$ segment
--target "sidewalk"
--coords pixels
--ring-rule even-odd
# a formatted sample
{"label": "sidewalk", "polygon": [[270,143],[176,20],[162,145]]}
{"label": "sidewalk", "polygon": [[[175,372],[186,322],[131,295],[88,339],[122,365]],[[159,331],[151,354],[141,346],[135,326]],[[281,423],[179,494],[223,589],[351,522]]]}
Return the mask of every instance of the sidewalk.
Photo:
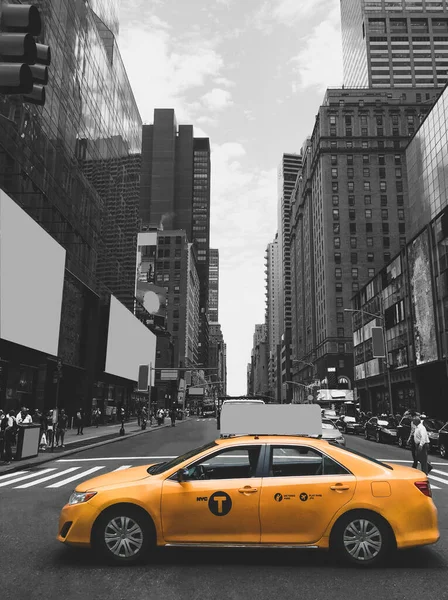
{"label": "sidewalk", "polygon": [[[148,422],[146,430],[142,430],[137,424],[137,419],[134,418],[125,423],[125,435],[120,437],[119,433],[122,423],[117,423],[95,427],[85,427],[83,435],[77,435],[77,429],[67,430],[65,438],[65,448],[55,446],[52,452],[50,447],[44,451],[39,451],[38,456],[17,461],[13,461],[8,465],[0,462],[0,475],[10,473],[18,470],[27,469],[49,462],[55,459],[71,455],[81,451],[111,443],[122,441],[133,437],[171,426],[171,421],[166,418],[164,424],[160,426],[154,424],[150,427]],[[190,419],[176,420],[176,426],[189,420]]]}

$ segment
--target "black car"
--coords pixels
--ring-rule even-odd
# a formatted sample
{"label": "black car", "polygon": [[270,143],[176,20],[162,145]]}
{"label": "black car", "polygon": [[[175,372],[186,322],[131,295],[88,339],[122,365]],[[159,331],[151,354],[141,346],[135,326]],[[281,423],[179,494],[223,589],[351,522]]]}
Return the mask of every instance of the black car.
{"label": "black car", "polygon": [[364,433],[365,429],[363,423],[359,422],[357,418],[345,415],[342,415],[336,423],[337,427],[342,431],[347,434],[360,434]]}
{"label": "black car", "polygon": [[[430,452],[437,453],[439,446],[439,431],[444,425],[442,421],[433,418],[421,417],[427,430],[430,441]],[[407,448],[407,441],[410,435],[412,417],[407,416],[402,418],[397,428],[398,445],[403,448]]]}
{"label": "black car", "polygon": [[440,456],[443,458],[447,458],[448,456],[447,452],[448,448],[448,423],[446,423],[439,431],[439,448]]}
{"label": "black car", "polygon": [[367,421],[365,425],[365,437],[367,440],[371,438],[375,440],[379,443],[395,443],[397,438],[397,424],[395,419],[386,417],[383,418],[379,417],[373,417]]}

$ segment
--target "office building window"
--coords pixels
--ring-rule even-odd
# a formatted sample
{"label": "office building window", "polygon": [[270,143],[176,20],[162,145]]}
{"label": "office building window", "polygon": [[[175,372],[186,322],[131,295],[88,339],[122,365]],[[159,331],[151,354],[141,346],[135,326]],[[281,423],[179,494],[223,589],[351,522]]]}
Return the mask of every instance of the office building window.
{"label": "office building window", "polygon": [[338,169],[336,168],[332,168],[331,171],[332,178],[337,178],[338,176]]}
{"label": "office building window", "polygon": [[181,249],[175,249],[175,258],[180,258],[181,256],[181,251],[182,253]]}
{"label": "office building window", "polygon": [[334,248],[340,248],[340,237],[335,237],[334,240]]}
{"label": "office building window", "polygon": [[384,150],[385,146],[385,144],[384,140],[379,140],[378,143],[378,149]]}
{"label": "office building window", "polygon": [[396,189],[397,193],[402,193],[404,188],[403,187],[403,181],[396,180]]}
{"label": "office building window", "polygon": [[369,247],[373,247],[374,243],[374,241],[373,237],[367,237],[367,246]]}
{"label": "office building window", "polygon": [[344,359],[340,359],[338,362],[338,368],[341,369],[345,368],[345,363]]}
{"label": "office building window", "polygon": [[330,125],[336,125],[336,116],[332,115],[329,118]]}
{"label": "office building window", "polygon": [[359,289],[359,282],[355,281],[353,282],[352,283],[352,292],[357,292]]}
{"label": "office building window", "polygon": [[381,213],[382,220],[387,220],[388,218],[388,209],[383,209],[382,208]]}
{"label": "office building window", "polygon": [[371,203],[371,195],[365,195],[364,198],[364,204],[366,205],[370,205]]}
{"label": "office building window", "polygon": [[180,269],[181,267],[181,261],[175,261],[174,266],[175,269]]}
{"label": "office building window", "polygon": [[349,192],[353,192],[354,190],[354,182],[350,181],[347,184],[348,190]]}
{"label": "office building window", "polygon": [[337,328],[337,336],[341,338],[344,338],[345,336],[344,328]]}
{"label": "office building window", "polygon": [[401,155],[397,154],[395,156],[394,154],[394,159],[395,165],[400,165],[402,164],[402,160]]}
{"label": "office building window", "polygon": [[399,233],[401,234],[405,234],[406,232],[406,227],[405,223],[399,223]]}
{"label": "office building window", "polygon": [[400,248],[402,248],[406,246],[406,237],[401,237],[399,238]]}
{"label": "office building window", "polygon": [[356,218],[356,213],[355,209],[349,209],[349,219],[351,220],[355,220]]}
{"label": "office building window", "polygon": [[333,193],[337,193],[338,191],[338,182],[332,182],[332,189]]}
{"label": "office building window", "polygon": [[333,224],[333,233],[335,234],[339,234],[340,232],[340,224],[335,222]]}
{"label": "office building window", "polygon": [[374,262],[374,253],[367,253],[367,262]]}
{"label": "office building window", "polygon": [[348,198],[348,202],[349,206],[354,206],[355,204],[355,196],[353,195],[349,195]]}
{"label": "office building window", "polygon": [[339,204],[339,196],[337,195],[333,195],[332,198],[332,202],[333,206],[338,206]]}
{"label": "office building window", "polygon": [[363,140],[362,143],[362,148],[365,149],[369,148],[369,142],[367,140]]}
{"label": "office building window", "polygon": [[356,253],[351,253],[351,264],[357,264],[358,260],[358,254]]}
{"label": "office building window", "polygon": [[358,279],[358,268],[352,268],[351,270],[351,274],[353,279]]}
{"label": "office building window", "polygon": [[387,195],[382,195],[381,194],[380,199],[381,206],[387,206],[388,202],[388,200]]}
{"label": "office building window", "polygon": [[366,232],[367,233],[372,233],[373,231],[373,223],[366,223],[366,228],[365,226]]}
{"label": "office building window", "polygon": [[372,209],[365,209],[365,218],[368,219],[372,218]]}
{"label": "office building window", "polygon": [[357,230],[357,224],[355,223],[350,223],[349,226],[350,230],[350,234],[356,234]]}
{"label": "office building window", "polygon": [[383,234],[389,234],[389,223],[382,223],[382,230]]}
{"label": "office building window", "polygon": [[338,163],[338,159],[337,155],[331,155],[331,165],[337,165]]}
{"label": "office building window", "polygon": [[363,176],[366,177],[370,177],[370,168],[368,167],[363,169]]}
{"label": "office building window", "polygon": [[342,277],[342,269],[340,268],[335,268],[335,278],[337,279],[341,279]]}
{"label": "office building window", "polygon": [[353,148],[353,142],[348,140],[346,142],[346,148],[350,149]]}
{"label": "office building window", "polygon": [[384,167],[380,167],[379,170],[379,175],[380,179],[385,179],[386,177],[386,169]]}
{"label": "office building window", "polygon": [[336,297],[336,307],[341,308],[339,307],[343,307],[343,297]]}
{"label": "office building window", "polygon": [[344,313],[342,312],[337,312],[337,323],[344,323]]}
{"label": "office building window", "polygon": [[180,236],[176,236],[175,241],[176,244],[178,245],[182,243],[182,237]]}
{"label": "office building window", "polygon": [[383,247],[388,248],[390,247],[390,238],[388,237],[383,237]]}
{"label": "office building window", "polygon": [[404,204],[404,196],[402,195],[397,195],[397,206],[403,206]]}
{"label": "office building window", "polygon": [[398,209],[398,218],[399,220],[403,220],[405,219],[404,210],[402,209]]}
{"label": "office building window", "polygon": [[339,220],[339,209],[333,209],[333,219],[335,220]]}
{"label": "office building window", "polygon": [[337,142],[335,141],[330,141],[330,148],[333,149],[337,149]]}
{"label": "office building window", "polygon": [[375,269],[373,268],[368,268],[368,276],[369,278],[373,278],[375,275]]}
{"label": "office building window", "polygon": [[176,322],[174,323],[173,324],[173,332],[175,332],[179,331],[179,324],[180,323]]}
{"label": "office building window", "polygon": [[370,182],[368,181],[364,181],[364,190],[366,191],[370,191],[371,187],[370,189]]}
{"label": "office building window", "polygon": [[336,293],[342,293],[343,291],[343,287],[342,282],[336,282],[335,285],[335,289]]}
{"label": "office building window", "polygon": [[353,159],[353,155],[347,155],[347,165],[352,165],[354,164]]}
{"label": "office building window", "polygon": [[338,343],[338,353],[340,354],[344,354],[345,352],[345,344],[343,343]]}
{"label": "office building window", "polygon": [[383,256],[384,263],[387,264],[390,262],[391,258],[391,254],[387,252],[388,253],[384,253]]}
{"label": "office building window", "polygon": [[347,176],[349,179],[353,179],[354,175],[354,168],[350,167],[348,167],[347,170]]}
{"label": "office building window", "polygon": [[341,253],[334,253],[334,258],[335,264],[341,264]]}
{"label": "office building window", "polygon": [[386,164],[385,159],[385,155],[379,155],[378,158],[379,165],[384,165]]}
{"label": "office building window", "polygon": [[383,191],[387,191],[387,182],[385,181],[380,181],[380,190]]}
{"label": "office building window", "polygon": [[396,168],[395,171],[395,175],[397,179],[401,179],[402,177],[402,169],[400,168]]}
{"label": "office building window", "polygon": [[363,164],[369,164],[370,162],[370,156],[368,155],[363,155]]}
{"label": "office building window", "polygon": [[353,249],[357,248],[357,238],[355,237],[351,237],[350,240],[350,245]]}

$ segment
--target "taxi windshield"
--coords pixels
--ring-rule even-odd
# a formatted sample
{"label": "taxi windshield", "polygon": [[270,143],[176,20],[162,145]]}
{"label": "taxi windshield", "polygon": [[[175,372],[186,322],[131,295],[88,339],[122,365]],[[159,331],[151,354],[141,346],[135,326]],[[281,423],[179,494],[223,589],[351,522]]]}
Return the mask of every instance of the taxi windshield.
{"label": "taxi windshield", "polygon": [[147,469],[147,472],[152,475],[156,475],[164,472],[187,460],[204,451],[212,448],[218,445],[215,441],[213,441],[201,447],[193,449],[184,454],[177,457],[171,460],[171,461],[159,463],[151,466]]}

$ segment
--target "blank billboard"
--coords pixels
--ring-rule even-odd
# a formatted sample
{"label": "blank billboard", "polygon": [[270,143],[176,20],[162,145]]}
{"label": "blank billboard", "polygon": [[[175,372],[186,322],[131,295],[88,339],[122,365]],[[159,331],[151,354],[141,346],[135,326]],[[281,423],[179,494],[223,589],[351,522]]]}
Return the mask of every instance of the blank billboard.
{"label": "blank billboard", "polygon": [[142,323],[122,304],[113,296],[111,296],[106,357],[105,372],[133,381],[138,382],[139,365],[155,364],[156,346],[156,336]]}
{"label": "blank billboard", "polygon": [[6,194],[0,190],[0,338],[30,348],[55,356],[58,354],[58,347],[65,266],[65,250],[17,204]]}

